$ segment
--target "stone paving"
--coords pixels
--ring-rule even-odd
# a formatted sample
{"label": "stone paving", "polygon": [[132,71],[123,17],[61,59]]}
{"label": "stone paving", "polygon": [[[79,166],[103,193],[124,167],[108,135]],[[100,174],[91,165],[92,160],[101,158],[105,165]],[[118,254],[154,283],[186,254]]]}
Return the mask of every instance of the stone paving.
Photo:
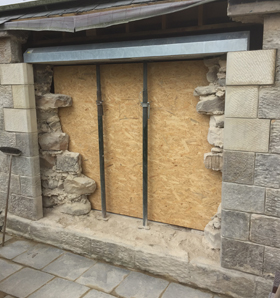
{"label": "stone paving", "polygon": [[202,291],[139,272],[100,262],[47,245],[34,242],[20,238],[8,236],[4,247],[0,246],[0,298],[9,298],[14,297],[23,298],[27,297],[34,298],[112,298],[116,297],[129,298],[216,298],[220,297],[212,293]]}

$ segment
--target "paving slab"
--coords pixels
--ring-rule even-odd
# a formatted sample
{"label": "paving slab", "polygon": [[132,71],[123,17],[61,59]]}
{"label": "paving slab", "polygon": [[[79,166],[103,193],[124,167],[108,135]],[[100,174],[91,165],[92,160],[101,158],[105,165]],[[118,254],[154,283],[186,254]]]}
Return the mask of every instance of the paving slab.
{"label": "paving slab", "polygon": [[84,298],[114,298],[116,297],[109,294],[104,293],[96,290],[91,290],[89,293],[84,296]]}
{"label": "paving slab", "polygon": [[14,261],[34,268],[37,269],[41,269],[53,261],[57,258],[64,253],[64,251],[60,249],[52,247],[47,245],[41,244],[37,244],[37,245],[15,258]]}
{"label": "paving slab", "polygon": [[[5,243],[14,237],[11,236],[6,234],[5,237]],[[0,244],[2,244],[2,241],[3,233],[0,233]]]}
{"label": "paving slab", "polygon": [[67,279],[74,280],[78,278],[80,276],[87,270],[95,264],[96,264],[96,261],[77,255],[70,253],[66,253],[60,257],[55,261],[50,264],[46,267],[45,267],[43,271],[62,277]]}
{"label": "paving slab", "polygon": [[0,281],[1,281],[9,276],[22,268],[22,266],[8,262],[8,261],[0,259],[0,269],[1,267],[0,274]]}
{"label": "paving slab", "polygon": [[195,289],[185,286],[179,284],[171,283],[166,290],[162,296],[162,298],[175,298],[173,297],[180,298],[212,298],[213,296],[213,294],[206,293],[199,290]]}
{"label": "paving slab", "polygon": [[124,269],[118,267],[103,263],[97,263],[77,280],[78,283],[83,284],[96,289],[99,289],[107,293],[109,293],[117,286],[118,286],[129,273],[131,271]]}
{"label": "paving slab", "polygon": [[55,276],[29,268],[25,268],[15,273],[0,283],[0,290],[8,294],[18,297],[24,298],[32,293],[37,290],[53,278]]}
{"label": "paving slab", "polygon": [[[131,272],[127,278],[117,287],[115,291],[118,296],[126,298],[159,298],[162,293],[167,287],[169,283],[168,281],[158,278],[153,277],[137,272]],[[177,298],[175,295],[171,298]]]}
{"label": "paving slab", "polygon": [[17,240],[19,241],[14,241],[16,242],[6,244],[4,247],[0,247],[0,256],[7,259],[12,259],[28,250],[30,248],[37,244],[36,243],[28,241],[22,240]]}
{"label": "paving slab", "polygon": [[31,295],[29,298],[48,298],[52,297],[63,298],[79,298],[86,293],[89,289],[88,287],[81,285],[71,281],[65,280],[60,278],[56,278]]}

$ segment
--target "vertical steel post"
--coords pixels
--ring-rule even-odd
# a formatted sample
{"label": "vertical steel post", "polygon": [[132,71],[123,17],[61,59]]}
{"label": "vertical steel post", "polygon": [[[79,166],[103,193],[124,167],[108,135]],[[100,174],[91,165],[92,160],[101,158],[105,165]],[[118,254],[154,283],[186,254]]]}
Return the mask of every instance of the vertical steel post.
{"label": "vertical steel post", "polygon": [[147,84],[147,62],[144,62],[143,67],[143,100],[142,104],[143,110],[143,226],[147,226],[148,222],[148,129],[149,107],[148,97]]}
{"label": "vertical steel post", "polygon": [[100,173],[101,195],[102,214],[102,218],[106,218],[106,202],[105,183],[105,179],[104,158],[104,151],[103,130],[103,105],[101,91],[100,67],[101,66],[97,65],[96,64],[96,69],[97,91],[97,98],[96,105],[97,103],[98,121],[98,125],[99,147],[99,151]]}

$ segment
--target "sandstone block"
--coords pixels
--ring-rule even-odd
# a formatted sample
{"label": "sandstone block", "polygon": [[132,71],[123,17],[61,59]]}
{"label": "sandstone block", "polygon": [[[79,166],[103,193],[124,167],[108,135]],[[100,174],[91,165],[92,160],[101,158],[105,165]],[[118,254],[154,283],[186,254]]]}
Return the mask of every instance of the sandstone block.
{"label": "sandstone block", "polygon": [[69,96],[61,94],[53,94],[49,93],[41,96],[37,96],[36,99],[36,104],[38,109],[48,110],[49,109],[54,109],[62,107],[68,107],[72,105],[72,98]]}
{"label": "sandstone block", "polygon": [[15,133],[11,133],[3,131],[0,131],[0,146],[3,147],[16,147],[16,137]]}
{"label": "sandstone block", "polygon": [[76,177],[69,175],[66,179],[64,183],[64,188],[67,193],[72,194],[82,195],[85,194],[93,194],[96,189],[96,184],[94,180],[90,178],[83,175],[79,177]]}
{"label": "sandstone block", "polygon": [[264,266],[263,273],[267,275],[275,275],[276,271],[279,270],[280,266],[280,249],[268,247],[265,247],[264,258]]}
{"label": "sandstone block", "polygon": [[257,86],[228,86],[226,89],[225,113],[225,117],[238,118],[257,118],[258,104],[258,97],[259,91]]}
{"label": "sandstone block", "polygon": [[276,247],[280,248],[280,218],[270,217],[262,215],[258,215],[252,214],[251,219],[251,236],[250,234],[251,241],[256,243],[261,244],[268,246]]}
{"label": "sandstone block", "polygon": [[0,107],[3,108],[13,108],[13,99],[12,90],[12,86],[6,85],[8,86],[1,86],[0,84]]}
{"label": "sandstone block", "polygon": [[222,267],[232,269],[238,270],[254,274],[261,275],[262,271],[264,252],[264,247],[262,246],[246,242],[242,242],[234,240],[230,240],[222,237],[221,263]]}
{"label": "sandstone block", "polygon": [[265,188],[254,186],[250,186],[231,183],[223,182],[222,187],[222,208],[225,209],[235,210],[247,212],[258,213],[264,213],[265,193]]}
{"label": "sandstone block", "polygon": [[208,98],[204,98],[206,99],[200,100],[197,104],[196,109],[198,113],[202,114],[211,115],[220,115],[224,113],[224,110],[225,102],[223,98],[220,98],[216,96],[211,96]]}
{"label": "sandstone block", "polygon": [[34,85],[14,85],[12,86],[13,100],[14,104],[14,108],[27,109],[32,109],[36,108],[35,101],[35,96]]}
{"label": "sandstone block", "polygon": [[62,205],[61,210],[62,213],[64,213],[76,216],[88,214],[91,210],[91,206],[90,202],[86,199],[79,202],[68,202]]}
{"label": "sandstone block", "polygon": [[211,223],[208,223],[205,228],[204,231],[204,238],[209,248],[210,247],[212,249],[220,249],[221,245],[221,230],[219,229],[215,229],[212,225]]}
{"label": "sandstone block", "polygon": [[279,100],[280,94],[280,86],[276,86],[274,87],[264,87],[260,88],[259,99],[259,112],[258,114],[259,118],[265,118],[280,119],[280,104]]}
{"label": "sandstone block", "polygon": [[224,122],[225,116],[223,115],[214,115],[210,117],[210,126],[214,127],[223,128],[224,128]]}
{"label": "sandstone block", "polygon": [[228,238],[232,238],[238,240],[248,240],[249,236],[250,216],[248,213],[239,212],[235,211],[222,210],[222,236]]}
{"label": "sandstone block", "polygon": [[38,135],[37,131],[33,133],[16,133],[16,147],[22,151],[22,156],[32,157],[33,156],[38,156],[39,154]]}
{"label": "sandstone block", "polygon": [[279,188],[280,186],[280,173],[279,169],[280,165],[280,157],[279,155],[265,154],[256,154],[254,181],[255,186],[256,185],[275,188]]}
{"label": "sandstone block", "polygon": [[274,216],[276,217],[280,217],[280,190],[274,189],[267,189],[266,192],[265,212],[266,215]]}
{"label": "sandstone block", "polygon": [[25,157],[21,156],[19,157],[15,157],[13,158],[12,169],[12,173],[16,175],[25,176],[39,176],[40,174],[39,156],[33,157]]}
{"label": "sandstone block", "polygon": [[257,51],[229,52],[227,56],[227,72],[226,85],[266,85],[274,83],[275,70],[276,54],[276,50],[259,50]]}
{"label": "sandstone block", "polygon": [[250,152],[227,151],[224,151],[223,158],[224,165],[223,168],[223,181],[227,182],[231,182],[245,184],[249,185],[254,183],[254,172],[255,154]]}
{"label": "sandstone block", "polygon": [[270,140],[270,144],[269,146],[270,152],[275,153],[280,153],[280,121],[272,121],[271,126]]}
{"label": "sandstone block", "polygon": [[25,176],[21,176],[20,179],[21,189],[21,193],[23,196],[32,197],[37,197],[41,196],[42,192],[41,187],[41,180],[40,176],[29,177]]}
{"label": "sandstone block", "polygon": [[39,143],[42,150],[52,151],[53,150],[67,150],[68,148],[69,141],[69,137],[67,134],[58,132],[53,132],[55,133],[49,133],[41,134],[39,137]]}
{"label": "sandstone block", "polygon": [[212,94],[216,93],[217,89],[218,88],[214,85],[211,85],[207,86],[200,86],[196,88],[195,87],[194,95],[197,96],[203,96]]}
{"label": "sandstone block", "polygon": [[57,162],[56,164],[57,170],[64,172],[70,172],[77,173],[81,173],[81,154],[72,152],[66,151],[59,155],[57,157]]}
{"label": "sandstone block", "polygon": [[224,139],[224,148],[230,150],[250,151],[257,152],[268,152],[269,142],[270,124],[270,120],[248,119],[226,118],[225,124]]}
{"label": "sandstone block", "polygon": [[[21,194],[20,181],[19,176],[17,175],[12,175],[11,178],[11,183],[10,190],[11,194]],[[3,192],[7,194],[8,177],[8,173],[0,172],[0,191]]]}
{"label": "sandstone block", "polygon": [[4,109],[4,117],[5,129],[6,131],[23,132],[35,132],[37,131],[37,127],[36,110],[34,109]]}
{"label": "sandstone block", "polygon": [[[208,143],[217,147],[223,148],[224,130],[223,128],[216,127],[210,126],[208,132],[207,139]],[[210,121],[211,123],[211,120]]]}
{"label": "sandstone block", "polygon": [[223,165],[223,154],[219,154],[208,153],[204,154],[204,163],[206,168],[209,169],[217,171],[222,171]]}
{"label": "sandstone block", "polygon": [[21,63],[18,63],[14,64],[1,64],[0,69],[1,84],[4,85],[17,85],[32,84],[34,83],[33,74],[33,68],[31,64]]}

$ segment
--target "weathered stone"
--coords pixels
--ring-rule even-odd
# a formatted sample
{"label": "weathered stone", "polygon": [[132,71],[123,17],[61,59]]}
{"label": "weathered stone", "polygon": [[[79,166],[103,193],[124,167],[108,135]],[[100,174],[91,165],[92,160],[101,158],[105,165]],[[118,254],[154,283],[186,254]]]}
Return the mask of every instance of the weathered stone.
{"label": "weathered stone", "polygon": [[68,202],[62,205],[61,210],[62,213],[64,213],[76,216],[88,214],[91,210],[91,206],[90,202],[86,199],[81,199],[81,201],[73,202]]}
{"label": "weathered stone", "polygon": [[184,286],[179,284],[171,283],[168,287],[164,292],[164,294],[160,297],[165,298],[175,298],[173,297],[180,298],[184,298],[188,297],[197,298],[213,298],[213,295],[210,293],[203,292],[198,289],[194,289],[189,287]]}
{"label": "weathered stone", "polygon": [[271,291],[273,287],[273,280],[269,279],[270,278],[264,279],[266,278],[257,277],[256,280],[256,285],[253,298],[259,298],[268,297],[268,295]]}
{"label": "weathered stone", "polygon": [[252,242],[263,244],[269,246],[276,247],[280,248],[280,219],[278,218],[270,217],[262,215],[258,215],[252,214],[251,219],[251,235],[250,237]]}
{"label": "weathered stone", "polygon": [[36,176],[40,175],[40,169],[39,160],[39,156],[33,157],[25,157],[21,156],[19,157],[15,157],[13,158],[12,169],[12,173],[16,175],[25,176]]}
{"label": "weathered stone", "polygon": [[0,63],[17,63],[22,62],[22,54],[21,43],[17,41],[13,38],[9,37],[5,38],[1,38],[0,41]]}
{"label": "weathered stone", "polygon": [[36,105],[38,109],[48,110],[49,109],[54,109],[62,107],[68,107],[72,105],[72,98],[69,96],[61,94],[53,94],[49,93],[41,96],[37,96],[36,99]]}
{"label": "weathered stone", "polygon": [[42,193],[41,188],[41,181],[40,176],[36,176],[30,177],[22,176],[20,177],[21,191],[22,196],[35,197],[41,196]]}
{"label": "weathered stone", "polygon": [[227,182],[231,182],[245,184],[249,184],[247,185],[253,184],[254,180],[254,172],[255,154],[251,152],[226,151],[224,151],[223,156],[223,164],[224,162],[223,171],[223,181]]}
{"label": "weathered stone", "polygon": [[43,122],[50,123],[57,120],[59,121],[58,113],[58,109],[44,110],[38,109],[37,112],[38,122]]}
{"label": "weathered stone", "polygon": [[[50,93],[53,77],[53,71],[52,66],[48,65],[36,65],[36,64],[32,67],[34,67],[34,82],[37,88],[39,87],[39,88],[41,92],[36,92],[36,95],[41,95],[46,93]],[[41,91],[46,91],[44,92]]]}
{"label": "weathered stone", "polygon": [[51,208],[57,205],[57,196],[44,196],[42,197],[43,201],[43,207],[46,208]]}
{"label": "weathered stone", "polygon": [[[4,280],[4,279],[13,274],[23,268],[21,266],[17,264],[11,263],[5,260],[0,259],[0,265],[1,269],[0,274],[0,281]],[[5,295],[4,297],[6,297]]]}
{"label": "weathered stone", "polygon": [[209,169],[217,171],[222,171],[223,165],[223,154],[218,153],[214,154],[210,153],[205,153],[204,156],[204,163],[206,168]]}
{"label": "weathered stone", "polygon": [[238,240],[248,240],[249,236],[250,219],[250,215],[248,213],[233,211],[226,210],[222,210],[222,237],[231,238]]}
{"label": "weathered stone", "polygon": [[226,73],[224,72],[218,72],[217,74],[217,78],[220,79],[226,79]]}
{"label": "weathered stone", "polygon": [[223,182],[222,189],[222,205],[223,209],[228,209],[256,213],[264,213],[265,192],[265,188],[254,186],[250,186],[231,183]]}
{"label": "weathered stone", "polygon": [[0,131],[4,130],[4,109],[2,108],[0,108]]}
{"label": "weathered stone", "polygon": [[249,118],[257,118],[258,104],[258,97],[259,91],[257,86],[227,86],[226,93],[225,109],[225,113],[226,117]]}
{"label": "weathered stone", "polygon": [[81,173],[81,154],[72,152],[66,151],[59,155],[57,156],[57,160],[56,167],[57,165],[57,170],[64,172],[68,172]]}
{"label": "weathered stone", "polygon": [[[219,127],[211,126],[211,123],[208,131],[207,139],[208,143],[217,147],[223,148],[223,144],[224,134],[223,136],[224,129]],[[211,122],[211,120],[209,121]]]}
{"label": "weathered stone", "polygon": [[209,115],[220,115],[224,113],[224,108],[225,104],[225,100],[215,96],[211,96],[211,98],[202,100],[197,103],[196,109],[198,113]]}
{"label": "weathered stone", "polygon": [[207,58],[203,60],[205,66],[209,68],[216,65],[219,65],[219,62],[220,58],[218,57],[214,57],[216,58]]}
{"label": "weathered stone", "polygon": [[209,67],[209,70],[207,74],[206,73],[206,77],[209,83],[214,83],[217,79],[217,74],[219,70],[219,66],[218,65],[214,65],[214,66]]}
{"label": "weathered stone", "polygon": [[213,226],[211,222],[207,224],[204,230],[204,238],[207,244],[207,246],[211,248],[212,249],[220,249],[221,245],[221,230],[214,227]]}
{"label": "weathered stone", "polygon": [[22,156],[32,157],[34,156],[38,156],[39,154],[38,135],[38,133],[36,132],[34,133],[16,133],[16,147],[22,151]]}
{"label": "weathered stone", "polygon": [[223,90],[219,90],[218,88],[218,90],[215,94],[217,95],[215,96],[221,97],[225,97],[225,91]]}
{"label": "weathered stone", "polygon": [[14,108],[21,108],[25,109],[36,108],[35,101],[35,96],[34,85],[13,85],[12,88],[13,98]]}
{"label": "weathered stone", "polygon": [[224,128],[224,122],[225,116],[223,115],[214,115],[210,117],[210,123],[209,125],[213,127]]}
{"label": "weathered stone", "polygon": [[257,154],[256,153],[255,168],[255,177],[254,181],[255,185],[263,186],[266,187],[279,188],[280,186],[280,157],[279,155]]}
{"label": "weathered stone", "polygon": [[225,122],[224,141],[224,148],[230,150],[250,151],[257,152],[268,152],[269,142],[270,120],[252,119],[226,118]]}
{"label": "weathered stone", "polygon": [[223,149],[218,147],[213,147],[212,149],[211,147],[211,152],[213,153],[217,153],[215,154],[219,153],[223,153]]}
{"label": "weathered stone", "polygon": [[[20,181],[19,176],[15,175],[11,175],[11,183],[10,190],[11,194],[21,194]],[[7,190],[8,180],[9,175],[8,173],[0,172],[0,191],[5,192],[6,194]]]}
{"label": "weathered stone", "polygon": [[69,141],[69,136],[65,133],[56,132],[52,133],[46,133],[39,135],[39,143],[42,150],[66,150],[68,149]]}
{"label": "weathered stone", "polygon": [[255,244],[222,238],[221,263],[222,267],[232,269],[238,270],[254,274],[261,275],[262,273],[263,262],[264,254],[264,247]]}
{"label": "weathered stone", "polygon": [[267,275],[275,275],[276,271],[279,270],[280,266],[280,249],[268,247],[265,247],[264,258],[264,266],[263,273]]}
{"label": "weathered stone", "polygon": [[0,146],[3,147],[16,147],[16,137],[15,133],[6,132],[4,131],[0,131]]}
{"label": "weathered stone", "polygon": [[17,241],[10,243],[0,249],[0,256],[7,259],[12,259],[23,253],[36,244],[33,242],[28,241],[24,240],[17,240]]}
{"label": "weathered stone", "polygon": [[2,64],[0,68],[0,72],[1,82],[2,85],[18,85],[29,84],[33,84],[34,81],[33,76],[33,69],[32,64],[22,63],[16,63],[12,64]]}
{"label": "weathered stone", "polygon": [[220,67],[219,72],[226,72],[226,68],[227,64],[226,57],[222,57],[224,58],[219,59],[219,65]]}
{"label": "weathered stone", "polygon": [[280,104],[279,100],[280,94],[280,86],[274,86],[276,87],[269,86],[271,87],[264,87],[260,88],[259,97],[259,110],[258,114],[259,118],[263,118],[280,119]]}
{"label": "weathered stone", "polygon": [[194,95],[195,96],[203,96],[212,94],[216,93],[217,89],[218,88],[214,85],[210,85],[208,86],[202,86],[195,88]]}
{"label": "weathered stone", "polygon": [[272,121],[271,126],[270,140],[270,144],[269,146],[270,152],[275,153],[280,153],[280,122],[279,120],[277,121]]}
{"label": "weathered stone", "polygon": [[69,175],[66,179],[64,183],[64,187],[66,192],[72,194],[82,195],[83,194],[91,194],[95,191],[96,187],[96,184],[94,180],[90,178],[83,175],[79,177],[76,177]]}
{"label": "weathered stone", "polygon": [[55,167],[56,161],[56,157],[49,154],[44,154],[40,156],[40,167],[43,168],[52,169],[54,165]]}
{"label": "weathered stone", "polygon": [[6,86],[0,86],[0,107],[3,108],[13,108],[13,102],[12,87],[8,85]]}
{"label": "weathered stone", "polygon": [[274,189],[267,189],[266,192],[265,212],[266,215],[280,217],[280,190]]}
{"label": "weathered stone", "polygon": [[276,54],[276,50],[259,50],[256,51],[229,52],[227,56],[227,77],[226,81],[227,85],[266,85],[274,83],[275,69]]}

